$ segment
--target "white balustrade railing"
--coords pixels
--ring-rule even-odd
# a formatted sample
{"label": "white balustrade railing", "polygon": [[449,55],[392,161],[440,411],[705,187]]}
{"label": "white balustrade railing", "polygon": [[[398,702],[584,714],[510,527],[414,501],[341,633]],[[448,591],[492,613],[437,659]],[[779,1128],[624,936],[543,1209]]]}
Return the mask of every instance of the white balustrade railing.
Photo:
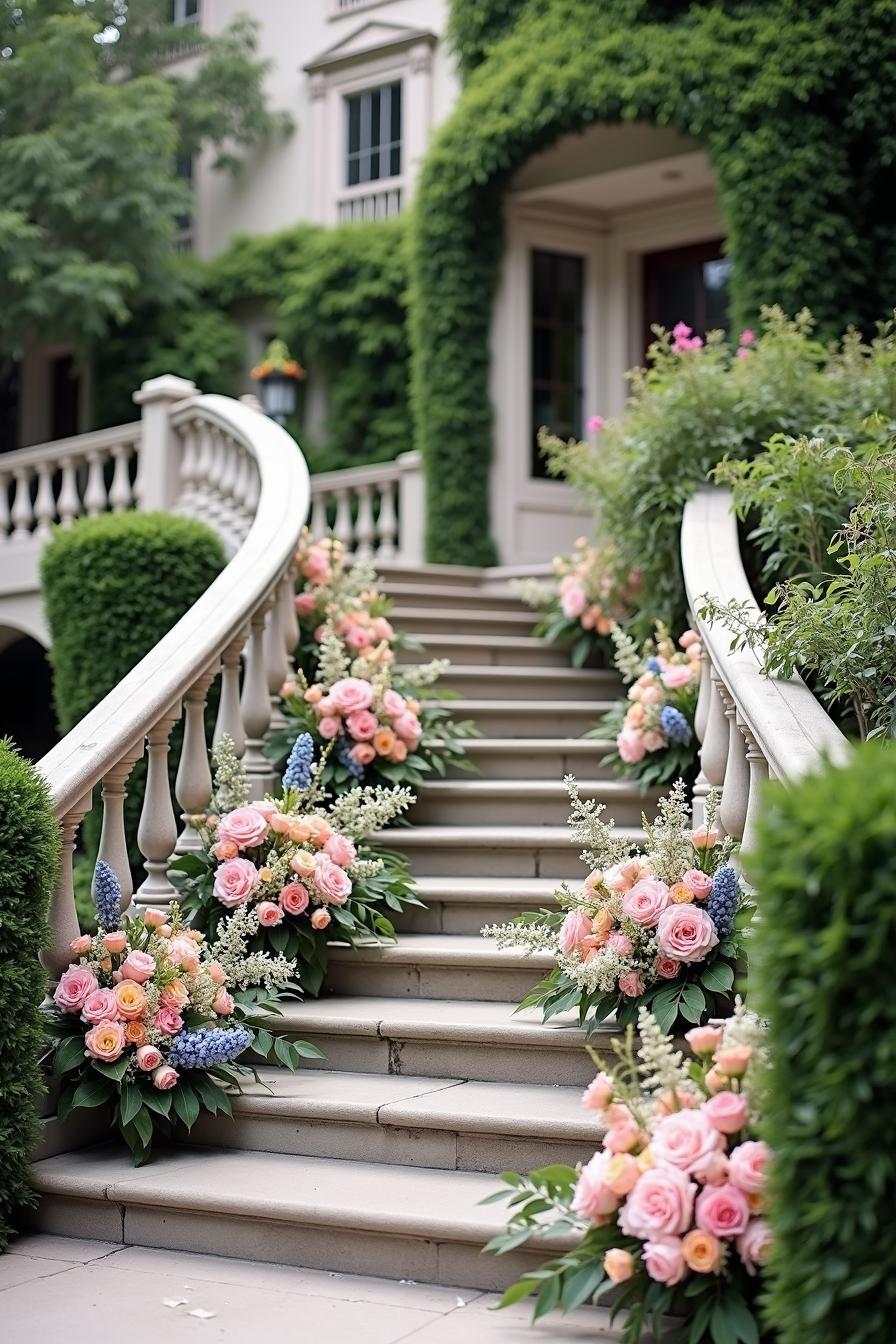
{"label": "white balustrade railing", "polygon": [[[285,431],[253,408],[220,396],[201,396],[184,380],[164,378],[148,382],[135,397],[143,409],[143,424],[129,429],[125,440],[140,455],[135,494],[141,507],[171,507],[204,519],[221,534],[233,556],[226,567],[189,611],[140,663],[38,764],[50,787],[63,838],[63,860],[51,912],[51,943],[45,956],[49,971],[58,972],[69,960],[69,943],[79,932],[74,900],[72,860],[79,824],[91,807],[94,788],[100,785],[103,819],[99,853],[118,875],[126,905],[133,896],[123,811],[128,778],[135,762],[146,753],[148,768],[137,842],[147,874],[135,896],[139,902],[163,902],[175,895],[166,873],[173,853],[195,848],[197,841],[188,819],[207,808],[212,793],[203,713],[211,684],[222,678],[215,739],[226,733],[238,744],[257,798],[276,783],[261,748],[296,641],[293,563],[299,533],[309,507],[309,477],[303,457]],[[184,733],[172,799],[167,763],[171,730],[183,718]],[[84,513],[100,501],[97,475],[91,505],[79,494]]]}
{"label": "white balustrade railing", "polygon": [[687,597],[703,648],[702,674],[696,716],[696,733],[701,744],[700,771],[694,790],[695,824],[702,820],[704,799],[711,789],[721,790],[720,822],[722,830],[739,841],[748,855],[753,844],[762,784],[770,777],[788,783],[818,768],[825,759],[842,763],[849,753],[849,743],[798,675],[785,679],[764,675],[762,648],[733,650],[731,630],[720,622],[704,621],[699,614],[705,594],[721,604],[744,603],[756,619],[761,615],[743,568],[730,490],[706,486],[697,491],[685,507],[681,537],[682,561]]}
{"label": "white balustrade railing", "polygon": [[354,556],[411,565],[422,563],[423,557],[424,487],[420,453],[408,452],[393,461],[315,475],[311,479],[311,513],[309,525],[313,535],[319,537],[330,531]]}

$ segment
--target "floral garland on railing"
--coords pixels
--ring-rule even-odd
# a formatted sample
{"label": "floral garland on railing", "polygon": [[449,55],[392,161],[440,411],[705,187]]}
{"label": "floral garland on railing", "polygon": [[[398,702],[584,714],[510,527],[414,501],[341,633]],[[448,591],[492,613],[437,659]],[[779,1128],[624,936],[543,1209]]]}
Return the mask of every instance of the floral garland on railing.
{"label": "floral garland on railing", "polygon": [[[274,1040],[258,1021],[259,1015],[278,1012],[278,994],[290,984],[295,964],[281,956],[248,952],[246,937],[231,940],[226,956],[217,957],[200,931],[186,927],[176,902],[166,909],[149,908],[121,917],[121,888],[112,870],[101,860],[96,867],[94,885],[98,932],[80,936],[70,946],[75,959],[61,975],[54,992],[47,1028],[53,1037],[52,1072],[63,1079],[57,1113],[61,1122],[75,1109],[113,1105],[115,1125],[131,1151],[135,1166],[148,1160],[157,1130],[167,1134],[178,1121],[189,1130],[201,1112],[232,1114],[231,1091],[239,1090],[242,1077],[258,1075],[236,1061],[249,1047],[262,1056],[269,1054]],[[316,1046],[282,1040],[276,1051],[278,1061],[292,1071],[303,1058],[322,1057]]]}
{"label": "floral garland on railing", "polygon": [[679,777],[689,777],[694,770],[698,745],[694,729],[702,650],[697,633],[689,629],[679,638],[680,651],[676,649],[667,627],[657,622],[654,639],[646,641],[640,650],[618,625],[611,632],[615,648],[614,662],[628,688],[627,698],[613,707],[587,736],[601,739],[613,737],[617,748],[603,759],[622,777],[635,779],[645,788],[666,784]]}
{"label": "floral garland on railing", "polygon": [[[418,905],[404,859],[396,853],[366,844],[366,838],[402,813],[414,799],[406,787],[356,787],[333,800],[324,787],[327,758],[314,763],[314,745],[309,735],[301,734],[292,745],[280,793],[250,802],[247,778],[230,739],[223,737],[213,752],[215,775],[211,812],[193,819],[203,852],[185,854],[172,863],[172,877],[179,887],[184,910],[207,934],[216,955],[226,955],[231,946],[246,942],[250,952],[264,959],[273,954],[297,963],[299,987],[305,994],[318,995],[325,978],[329,940],[352,944],[359,940],[392,941],[396,934],[386,911],[399,912],[407,905]],[[251,960],[242,973],[246,988],[254,985]]]}
{"label": "floral garland on railing", "polygon": [[712,830],[719,798],[711,793],[706,800],[706,825],[693,831],[685,784],[679,780],[659,806],[659,815],[652,825],[643,817],[647,846],[639,851],[614,834],[613,823],[602,820],[603,804],[580,799],[574,777],[567,776],[565,782],[573,804],[569,823],[574,842],[583,845],[582,857],[590,871],[580,891],[563,884],[556,893],[557,909],[521,914],[510,923],[481,930],[501,946],[554,954],[557,965],[528,995],[520,1007],[541,1006],[545,1019],[573,1009],[590,1032],[614,1012],[620,1026],[634,1021],[641,1006],[649,1007],[665,1032],[680,1020],[695,1024],[729,1011],[737,972],[744,969],[744,937],[755,909],[729,861],[734,843]]}
{"label": "floral garland on railing", "polygon": [[555,557],[553,561],[554,578],[547,580],[531,578],[512,581],[512,587],[524,603],[541,614],[533,632],[547,642],[569,645],[571,663],[577,668],[590,663],[602,666],[609,666],[612,650],[610,637],[613,626],[625,620],[639,586],[638,575],[633,572],[622,581],[615,572],[613,548],[608,546],[596,547],[582,537],[576,540],[572,554]]}
{"label": "floral garland on railing", "polygon": [[506,1291],[499,1305],[507,1306],[537,1292],[535,1319],[557,1308],[568,1312],[615,1289],[610,1318],[625,1313],[621,1344],[638,1344],[644,1333],[688,1344],[756,1344],[761,1336],[758,1306],[771,1235],[764,1213],[770,1152],[758,1133],[760,1114],[758,1088],[765,1052],[761,1023],[738,1002],[734,1016],[722,1027],[700,1027],[686,1033],[697,1060],[688,1063],[643,1007],[638,1018],[640,1045],[636,1059],[632,1027],[624,1040],[614,1042],[619,1065],[615,1072],[599,1072],[582,1099],[607,1125],[601,1147],[583,1167],[551,1166],[524,1176],[506,1172],[501,1179],[509,1186],[485,1202],[510,1201],[514,1207],[508,1230],[492,1239],[487,1248],[502,1255],[545,1233],[574,1233],[580,1238],[574,1248],[524,1276]]}

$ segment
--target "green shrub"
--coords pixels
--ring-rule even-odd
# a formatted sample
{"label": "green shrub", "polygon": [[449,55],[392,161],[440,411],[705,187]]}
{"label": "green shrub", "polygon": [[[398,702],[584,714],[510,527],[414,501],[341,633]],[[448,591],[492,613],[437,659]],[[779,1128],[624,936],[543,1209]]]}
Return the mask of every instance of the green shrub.
{"label": "green shrub", "polygon": [[768,1303],[769,1321],[784,1344],[882,1344],[891,1339],[896,1302],[896,1214],[894,1210],[893,1117],[896,1112],[896,997],[893,992],[893,948],[896,943],[896,755],[876,744],[865,744],[845,768],[830,768],[790,789],[770,788],[750,873],[761,895],[761,912],[750,969],[756,980],[756,1007],[769,1018],[772,1065],[766,1107],[766,1138],[775,1151],[770,1212],[775,1240]]}
{"label": "green shrub", "polygon": [[48,939],[47,912],[57,873],[60,837],[46,784],[30,763],[21,758],[10,740],[0,741],[0,990],[0,1168],[0,1251],[6,1247],[16,1210],[33,1201],[28,1178],[29,1160],[40,1130],[34,1100],[42,1085],[38,1060],[46,1042],[39,1009],[46,990],[46,975],[38,958]]}
{"label": "green shrub", "polygon": [[[61,731],[67,733],[122,680],[207,589],[226,561],[220,539],[207,527],[198,521],[159,514],[127,513],[80,520],[68,529],[57,529],[41,556],[41,580],[50,635],[56,709]],[[136,764],[128,782],[126,821],[133,866],[141,862],[135,843],[145,777],[145,760]],[[94,808],[82,825],[82,839],[90,857],[95,853],[101,821],[100,809]]]}

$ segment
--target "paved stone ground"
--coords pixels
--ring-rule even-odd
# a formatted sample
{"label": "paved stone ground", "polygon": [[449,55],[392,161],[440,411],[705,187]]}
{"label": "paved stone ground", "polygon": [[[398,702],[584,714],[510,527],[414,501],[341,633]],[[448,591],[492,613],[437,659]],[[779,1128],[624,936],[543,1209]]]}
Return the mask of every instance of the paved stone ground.
{"label": "paved stone ground", "polygon": [[266,1338],[294,1344],[314,1338],[324,1344],[514,1344],[597,1344],[614,1339],[604,1312],[583,1309],[570,1317],[555,1316],[531,1327],[531,1308],[523,1303],[498,1314],[489,1310],[498,1298],[478,1291],[390,1281],[200,1255],[35,1234],[17,1239],[0,1262],[0,1339],[11,1344],[46,1344],[54,1340],[120,1337],[129,1344],[198,1341],[246,1344]]}

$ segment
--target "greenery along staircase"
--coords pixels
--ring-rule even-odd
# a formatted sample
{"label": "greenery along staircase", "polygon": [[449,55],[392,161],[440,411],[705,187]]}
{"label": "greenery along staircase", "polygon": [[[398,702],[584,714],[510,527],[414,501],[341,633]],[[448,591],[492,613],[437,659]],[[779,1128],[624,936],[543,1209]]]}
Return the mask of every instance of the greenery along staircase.
{"label": "greenery along staircase", "polygon": [[480,927],[549,902],[559,879],[582,879],[585,872],[567,835],[564,772],[576,773],[584,795],[601,799],[622,828],[636,835],[644,799],[634,788],[613,781],[599,763],[607,744],[580,739],[619,687],[613,673],[570,670],[563,653],[529,636],[533,617],[487,571],[437,567],[390,572],[385,585],[395,602],[395,624],[422,637],[426,656],[449,656],[458,712],[476,719],[484,735],[470,745],[478,770],[422,789],[410,828],[399,833],[427,908],[407,917],[395,946],[333,950],[329,996],[289,1007],[272,1028],[318,1044],[327,1056],[320,1066],[295,1075],[265,1067],[264,1084],[235,1101],[236,1120],[204,1116],[192,1131],[192,1147],[158,1155],[148,1167],[134,1171],[125,1152],[106,1146],[47,1157],[34,1165],[42,1200],[34,1220],[43,1231],[476,1288],[503,1287],[544,1253],[528,1249],[497,1260],[480,1252],[485,1241],[503,1226],[503,1210],[479,1202],[495,1190],[498,1171],[590,1158],[595,1146],[595,1118],[580,1107],[580,1091],[594,1073],[577,1027],[513,1011],[544,968],[545,960],[497,950],[479,935]]}

